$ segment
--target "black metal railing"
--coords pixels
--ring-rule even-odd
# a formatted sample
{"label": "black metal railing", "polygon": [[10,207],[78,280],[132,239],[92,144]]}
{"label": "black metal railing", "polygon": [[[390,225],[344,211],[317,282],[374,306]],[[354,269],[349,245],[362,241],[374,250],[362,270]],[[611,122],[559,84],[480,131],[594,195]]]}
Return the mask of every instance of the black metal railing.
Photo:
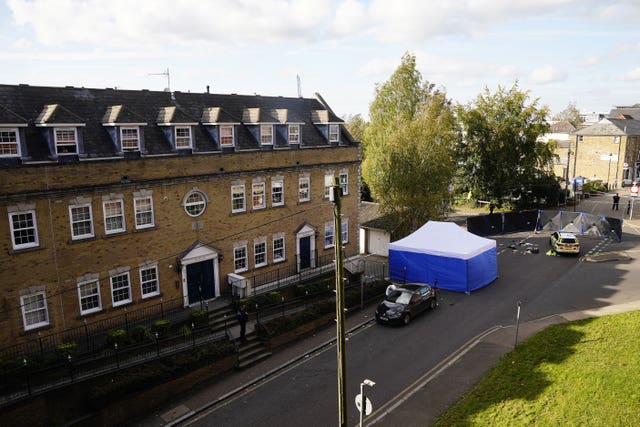
{"label": "black metal railing", "polygon": [[92,353],[101,346],[105,339],[106,332],[116,329],[123,329],[128,332],[134,327],[143,323],[147,323],[156,319],[165,319],[172,320],[182,308],[182,298],[175,298],[166,301],[162,300],[157,304],[134,310],[125,310],[108,318],[90,322],[84,321],[83,325],[44,335],[39,333],[30,340],[0,349],[0,360],[4,360],[19,357],[37,357],[44,360],[48,355],[57,351],[59,346],[68,343],[75,343],[79,353]]}

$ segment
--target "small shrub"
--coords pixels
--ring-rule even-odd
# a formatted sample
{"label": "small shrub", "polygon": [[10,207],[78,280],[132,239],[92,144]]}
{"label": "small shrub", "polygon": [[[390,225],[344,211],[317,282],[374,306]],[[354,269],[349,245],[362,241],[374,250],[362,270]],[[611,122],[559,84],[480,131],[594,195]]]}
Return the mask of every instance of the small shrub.
{"label": "small shrub", "polygon": [[130,343],[130,339],[125,329],[116,329],[108,332],[107,337],[107,345],[112,348],[116,343],[120,347],[124,346]]}
{"label": "small shrub", "polygon": [[171,325],[169,320],[165,319],[161,319],[154,322],[152,328],[154,333],[156,333],[160,336],[164,336],[168,332]]}
{"label": "small shrub", "polygon": [[297,297],[305,296],[305,292],[307,291],[307,286],[304,284],[299,284],[295,286],[294,291],[294,295]]}
{"label": "small shrub", "polygon": [[191,313],[191,319],[193,323],[196,327],[201,327],[207,325],[208,321],[208,312],[205,310],[198,310]]}
{"label": "small shrub", "polygon": [[56,352],[61,356],[66,359],[70,355],[74,359],[78,354],[78,346],[76,342],[66,342],[60,344],[56,346]]}
{"label": "small shrub", "polygon": [[588,182],[584,184],[582,189],[583,193],[584,193],[607,192],[608,190],[606,186],[602,181],[603,180],[594,180]]}
{"label": "small shrub", "polygon": [[188,325],[184,324],[178,329],[178,333],[184,337],[191,336],[192,332],[191,327]]}
{"label": "small shrub", "polygon": [[180,353],[169,356],[98,378],[92,381],[87,392],[91,408],[98,409],[113,401],[121,399],[123,395],[147,389],[156,385],[161,384],[191,371],[213,363],[235,352],[235,347],[233,343],[228,341],[220,341],[213,343],[196,347]]}
{"label": "small shrub", "polygon": [[134,327],[131,332],[130,335],[131,339],[135,342],[138,343],[148,340],[151,338],[151,334],[148,328],[142,325],[137,325],[139,326]]}

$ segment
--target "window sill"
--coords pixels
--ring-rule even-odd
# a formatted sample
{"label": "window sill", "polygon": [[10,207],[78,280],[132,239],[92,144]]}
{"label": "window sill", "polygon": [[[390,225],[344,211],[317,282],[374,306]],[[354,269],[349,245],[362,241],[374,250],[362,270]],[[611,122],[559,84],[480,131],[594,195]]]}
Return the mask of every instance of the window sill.
{"label": "window sill", "polygon": [[72,239],[68,241],[68,244],[73,244],[86,242],[90,241],[94,241],[98,238],[95,236],[89,236],[91,237],[82,238]]}
{"label": "window sill", "polygon": [[132,229],[132,233],[138,233],[145,232],[149,231],[156,230],[159,228],[156,224],[152,226],[141,228],[137,228],[133,230]]}
{"label": "window sill", "polygon": [[137,304],[132,300],[122,303],[115,305],[111,307],[106,311],[110,312],[115,311]]}
{"label": "window sill", "polygon": [[102,235],[101,234],[101,238],[109,238],[111,237],[124,235],[130,233],[130,232],[126,230],[121,230],[123,231],[119,231],[110,233],[106,233]]}
{"label": "window sill", "polygon": [[49,322],[48,324],[28,329],[24,329],[23,325],[23,329],[20,333],[20,336],[27,336],[31,334],[37,334],[45,330],[52,329],[53,329],[53,325]]}
{"label": "window sill", "polygon": [[145,295],[144,294],[138,302],[140,303],[155,299],[163,296],[161,292],[151,294]]}
{"label": "window sill", "polygon": [[103,314],[105,310],[106,309],[102,308],[100,310],[89,312],[91,313],[80,313],[79,316],[76,317],[77,320],[81,320],[89,318],[95,316]]}
{"label": "window sill", "polygon": [[16,249],[9,249],[8,252],[10,255],[28,252],[40,250],[44,249],[46,248],[42,245],[38,244],[39,245],[22,248]]}

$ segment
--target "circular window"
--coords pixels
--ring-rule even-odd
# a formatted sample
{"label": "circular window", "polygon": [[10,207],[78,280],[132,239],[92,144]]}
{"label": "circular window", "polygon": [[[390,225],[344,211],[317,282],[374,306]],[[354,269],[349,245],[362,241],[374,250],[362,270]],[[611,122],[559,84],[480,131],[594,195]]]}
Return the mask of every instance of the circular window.
{"label": "circular window", "polygon": [[190,216],[195,217],[201,215],[204,211],[206,207],[206,198],[204,194],[198,191],[194,191],[189,193],[185,199],[184,206],[186,213]]}

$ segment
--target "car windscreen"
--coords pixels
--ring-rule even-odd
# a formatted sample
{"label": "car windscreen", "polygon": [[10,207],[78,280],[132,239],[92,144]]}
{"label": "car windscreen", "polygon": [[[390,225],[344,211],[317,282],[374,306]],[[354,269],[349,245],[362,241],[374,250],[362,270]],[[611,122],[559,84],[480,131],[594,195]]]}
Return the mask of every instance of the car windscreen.
{"label": "car windscreen", "polygon": [[572,238],[563,238],[560,243],[567,244],[572,244],[576,243],[576,239]]}
{"label": "car windscreen", "polygon": [[410,292],[398,290],[393,290],[386,298],[386,300],[392,302],[400,304],[405,304],[405,305],[409,304],[410,301],[413,294]]}

